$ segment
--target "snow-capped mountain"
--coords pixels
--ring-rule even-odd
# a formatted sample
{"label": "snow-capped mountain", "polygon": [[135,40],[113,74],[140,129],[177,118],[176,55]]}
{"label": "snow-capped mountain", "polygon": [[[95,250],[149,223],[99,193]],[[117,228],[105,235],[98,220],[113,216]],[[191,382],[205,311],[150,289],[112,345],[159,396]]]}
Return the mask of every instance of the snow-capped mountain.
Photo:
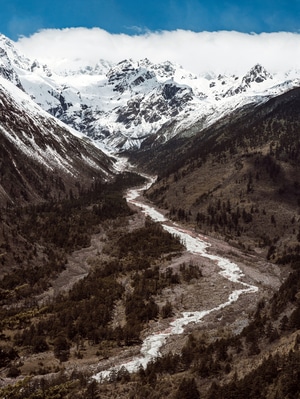
{"label": "snow-capped mountain", "polygon": [[40,65],[38,61],[31,61],[17,52],[7,38],[1,35],[0,40],[3,55],[1,58],[7,69],[2,75],[13,81],[33,98],[32,99],[46,111],[75,129],[111,148],[120,150],[140,147],[149,138],[162,142],[188,131],[193,132],[192,127],[196,124],[198,130],[206,127],[238,108],[248,104],[258,104],[299,85],[300,81],[296,73],[282,76],[273,76],[260,65],[255,65],[245,76],[197,76],[170,62],[155,64],[146,59],[140,61],[124,60],[116,65],[112,65],[100,59],[98,64],[62,72],[54,73],[45,65]]}
{"label": "snow-capped mountain", "polygon": [[111,178],[115,172],[112,159],[106,155],[98,148],[87,137],[68,126],[51,115],[34,102],[24,90],[16,70],[16,66],[12,67],[12,63],[6,51],[0,48],[1,53],[0,86],[0,141],[1,145],[0,156],[1,173],[0,180],[0,205],[18,203],[24,203],[28,201],[36,202],[48,198],[68,196],[71,189],[77,192],[79,179],[81,188],[90,186],[94,179],[105,181]]}

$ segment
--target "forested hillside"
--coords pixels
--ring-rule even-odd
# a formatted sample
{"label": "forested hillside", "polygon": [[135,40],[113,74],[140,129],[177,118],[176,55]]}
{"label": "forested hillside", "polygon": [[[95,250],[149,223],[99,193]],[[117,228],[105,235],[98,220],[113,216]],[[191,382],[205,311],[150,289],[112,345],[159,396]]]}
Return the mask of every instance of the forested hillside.
{"label": "forested hillside", "polygon": [[[127,189],[144,183],[144,178],[134,173],[121,173],[105,182],[103,169],[96,179],[93,168],[84,170],[89,178],[82,184],[73,177],[70,185],[62,185],[60,178],[45,177],[46,187],[40,176],[35,187],[42,187],[34,202],[22,189],[24,180],[34,179],[30,162],[27,170],[14,168],[14,159],[8,157],[10,147],[4,140],[2,181],[10,197],[16,184],[20,202],[4,201],[1,209],[0,252],[1,271],[0,290],[1,311],[0,334],[0,397],[17,399],[64,398],[206,398],[254,398],[279,399],[300,397],[299,378],[299,364],[300,220],[299,216],[300,198],[299,158],[300,154],[300,89],[295,89],[258,106],[249,105],[221,119],[211,127],[191,136],[188,131],[179,139],[173,139],[165,144],[145,143],[139,152],[127,154],[137,169],[159,175],[156,182],[145,194],[144,202],[153,202],[167,216],[195,237],[214,244],[208,251],[220,253],[243,267],[245,282],[226,279],[217,270],[216,259],[204,260],[199,254],[195,263],[181,240],[145,215],[133,203],[129,206],[124,197]],[[110,367],[116,363],[125,364],[137,355],[146,337],[157,331],[167,331],[176,317],[188,311],[195,312],[199,310],[216,309],[215,313],[199,323],[188,323],[183,334],[174,334],[166,341],[160,355],[132,374],[124,367],[117,371]],[[245,293],[234,303],[227,299],[234,291],[254,281],[258,290]],[[100,382],[93,376],[104,370],[112,370],[108,378]],[[72,145],[81,166],[82,157]],[[104,165],[110,166],[110,161],[104,157]]]}
{"label": "forested hillside", "polygon": [[221,121],[212,128],[201,132],[192,139],[175,140],[159,148],[144,151],[137,155],[132,155],[136,162],[140,162],[159,177],[157,182],[147,193],[148,197],[160,206],[169,210],[169,214],[172,219],[191,224],[200,231],[225,238],[236,245],[252,250],[259,248],[266,252],[267,257],[279,262],[284,261],[286,255],[297,257],[299,252],[299,225],[300,187],[299,172],[300,138],[299,134],[300,126],[299,112],[300,106],[300,89],[295,89],[254,109],[246,109]]}

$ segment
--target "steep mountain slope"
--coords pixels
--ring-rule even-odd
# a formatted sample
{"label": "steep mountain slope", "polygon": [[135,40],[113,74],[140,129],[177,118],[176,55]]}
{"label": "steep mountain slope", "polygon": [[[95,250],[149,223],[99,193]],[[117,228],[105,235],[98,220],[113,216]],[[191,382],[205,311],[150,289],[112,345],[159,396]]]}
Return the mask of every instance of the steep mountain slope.
{"label": "steep mountain slope", "polygon": [[300,89],[294,89],[259,106],[242,109],[189,139],[173,139],[164,145],[133,155],[132,160],[144,165],[152,172],[158,173],[160,179],[149,192],[148,196],[162,206],[168,208],[173,218],[192,223],[200,230],[219,235],[250,249],[265,248],[267,256],[278,260],[288,252],[293,253],[299,250],[299,235],[300,221],[298,216],[300,189],[299,171],[300,127],[299,111],[300,107]]}
{"label": "steep mountain slope", "polygon": [[73,132],[41,109],[30,99],[28,95],[5,78],[0,78],[0,129],[1,151],[1,188],[0,201],[1,205],[34,202],[59,196],[65,197],[69,195],[69,189],[78,190],[75,186],[88,187],[96,178],[103,181],[112,177],[114,169],[112,160],[85,138]]}
{"label": "steep mountain slope", "polygon": [[[298,84],[298,80],[282,81],[275,79],[258,64],[243,77],[233,77],[220,76],[215,79],[196,76],[169,62],[156,65],[146,59],[139,62],[126,60],[113,67],[104,75],[93,74],[85,75],[80,74],[63,77],[52,76],[47,82],[48,88],[41,90],[47,94],[41,97],[40,90],[45,84],[40,82],[38,91],[36,85],[36,75],[19,76],[23,86],[44,109],[94,139],[99,140],[114,148],[121,149],[138,148],[148,138],[164,142],[186,130],[197,122],[204,128],[210,125],[223,116],[248,103],[260,103]],[[38,79],[44,79],[41,74]]]}
{"label": "steep mountain slope", "polygon": [[[0,70],[0,196],[1,213],[0,248],[1,277],[0,281],[1,319],[0,329],[1,379],[1,396],[19,398],[53,397],[53,393],[62,397],[117,397],[182,398],[186,397],[223,398],[283,399],[299,395],[299,346],[300,184],[300,88],[288,90],[298,84],[298,80],[272,76],[258,64],[243,77],[198,78],[169,63],[155,65],[148,61],[124,61],[114,67],[101,62],[98,66],[57,75],[48,68],[19,55],[9,41],[1,37],[2,46]],[[245,267],[245,279],[255,279],[261,295],[266,295],[254,311],[254,298],[245,298],[235,310],[218,307],[218,314],[207,321],[207,328],[192,326],[193,333],[184,342],[176,337],[167,346],[165,355],[158,358],[132,378],[125,369],[112,376],[112,384],[97,385],[91,378],[100,360],[113,363],[123,349],[132,357],[137,350],[136,344],[158,320],[155,329],[162,331],[174,320],[174,310],[185,312],[195,305],[195,293],[204,308],[231,292],[231,282],[221,279],[217,287],[215,262],[194,264],[189,257],[178,258],[171,264],[172,255],[178,256],[182,246],[178,240],[147,219],[142,226],[143,216],[132,215],[122,196],[122,190],[130,184],[140,184],[137,176],[118,177],[114,185],[100,184],[114,177],[113,162],[82,134],[90,136],[117,150],[128,149],[132,162],[158,176],[158,181],[147,193],[148,197],[169,212],[170,218],[191,226],[193,238],[199,232],[226,239],[233,247],[214,239],[217,250]],[[66,282],[64,271],[80,280],[67,294],[59,291]],[[296,269],[272,298],[272,291],[292,268]],[[51,290],[53,299],[44,302],[39,298]],[[84,133],[79,134],[66,126],[62,120]],[[62,280],[55,287],[50,285],[59,276]],[[70,356],[70,363],[62,365]]]}
{"label": "steep mountain slope", "polygon": [[18,53],[11,41],[1,35],[0,42],[2,57],[6,66],[4,75],[12,78],[45,110],[77,130],[117,151],[132,148],[139,149],[143,143],[149,145],[155,142],[164,142],[175,136],[194,133],[193,125],[197,124],[202,129],[208,127],[222,117],[247,104],[259,104],[266,101],[270,98],[299,85],[299,79],[296,72],[273,76],[258,64],[243,76],[216,76],[212,74],[205,76],[197,76],[170,62],[155,64],[147,59],[137,61],[125,60],[113,66],[99,58],[99,64],[68,71],[51,71],[47,65],[41,65],[37,60],[33,61]]}

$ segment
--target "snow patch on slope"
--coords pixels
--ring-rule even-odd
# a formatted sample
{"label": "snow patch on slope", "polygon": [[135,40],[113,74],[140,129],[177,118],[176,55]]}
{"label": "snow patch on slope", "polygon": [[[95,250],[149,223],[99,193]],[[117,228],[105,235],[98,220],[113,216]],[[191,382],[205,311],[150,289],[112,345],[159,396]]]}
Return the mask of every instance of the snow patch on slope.
{"label": "snow patch on slope", "polygon": [[59,67],[52,71],[45,65],[41,65],[38,60],[31,61],[19,53],[14,47],[13,43],[3,36],[0,36],[0,46],[7,56],[16,77],[24,89],[39,106],[74,129],[116,151],[140,147],[145,140],[163,142],[177,135],[194,134],[193,125],[197,124],[198,130],[209,126],[238,108],[248,104],[258,104],[295,87],[300,85],[299,71],[291,71],[271,75],[262,65],[257,64],[244,75],[217,75],[213,74],[198,75],[185,70],[179,65],[169,62],[153,63],[147,58],[137,61],[126,59],[114,65],[101,59],[92,65],[87,65],[80,57],[72,64],[66,67],[65,60],[58,60]]}

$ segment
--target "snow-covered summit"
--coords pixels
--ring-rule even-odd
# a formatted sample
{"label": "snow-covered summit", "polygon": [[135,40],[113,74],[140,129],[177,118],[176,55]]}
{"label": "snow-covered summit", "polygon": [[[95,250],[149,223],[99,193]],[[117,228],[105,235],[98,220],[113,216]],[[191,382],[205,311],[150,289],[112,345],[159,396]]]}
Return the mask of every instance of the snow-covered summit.
{"label": "snow-covered summit", "polygon": [[41,90],[41,97],[45,90],[45,83],[49,78],[47,70],[15,53],[11,43],[1,36],[0,41],[0,142],[1,146],[0,162],[4,166],[0,187],[0,206],[6,203],[25,203],[29,201],[40,201],[58,195],[63,195],[68,188],[73,189],[79,177],[83,185],[89,186],[95,178],[106,181],[114,175],[115,171],[112,159],[107,155],[83,134],[66,125],[41,107],[26,91],[22,84],[21,79],[26,83],[29,77],[37,83]]}
{"label": "snow-covered summit", "polygon": [[262,65],[257,64],[242,76],[233,75],[229,76],[208,74],[201,76],[185,70],[180,66],[167,61],[156,64],[147,58],[137,61],[128,58],[114,65],[101,59],[95,65],[88,65],[81,59],[73,65],[53,71],[46,65],[40,64],[38,60],[31,61],[18,53],[11,42],[3,36],[0,36],[0,67],[5,64],[6,77],[24,89],[38,105],[54,116],[95,140],[116,149],[139,148],[146,139],[153,137],[161,142],[181,133],[195,124],[203,128],[210,125],[223,116],[246,104],[259,103],[299,85],[299,79],[295,73],[288,76],[271,75]]}

